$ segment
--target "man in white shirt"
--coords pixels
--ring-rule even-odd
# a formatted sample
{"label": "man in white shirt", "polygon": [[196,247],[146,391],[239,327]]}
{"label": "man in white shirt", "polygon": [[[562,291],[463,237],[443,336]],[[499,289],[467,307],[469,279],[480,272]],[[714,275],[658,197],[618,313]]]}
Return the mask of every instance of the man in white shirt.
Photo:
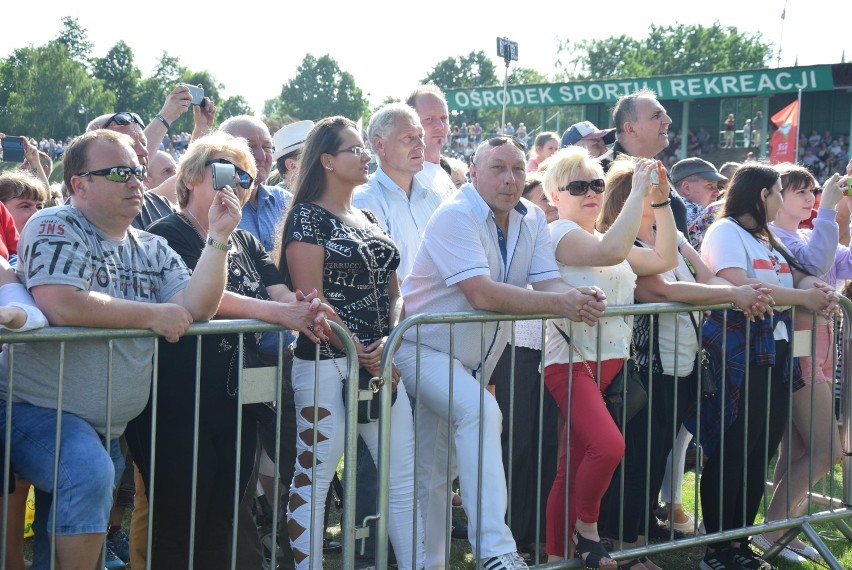
{"label": "man in white shirt", "polygon": [[368,209],[374,213],[383,229],[388,232],[400,251],[401,259],[397,274],[402,281],[410,272],[428,220],[446,196],[431,188],[424,186],[416,176],[423,169],[425,148],[424,139],[424,130],[414,109],[404,103],[393,103],[383,107],[372,115],[368,128],[368,139],[377,157],[379,166],[368,183],[357,189],[353,201],[355,206]]}
{"label": "man in white shirt", "polygon": [[425,160],[422,171],[417,174],[417,178],[425,187],[430,188],[445,196],[453,196],[456,192],[456,188],[449,176],[439,165],[441,150],[446,145],[449,132],[449,113],[447,103],[443,93],[434,83],[418,86],[408,97],[405,102],[416,110],[425,133]]}
{"label": "man in white shirt", "polygon": [[[402,286],[407,313],[483,310],[515,314],[559,313],[575,321],[595,323],[607,305],[603,293],[595,287],[572,288],[559,277],[543,212],[521,197],[525,176],[525,155],[511,137],[494,137],[478,147],[471,170],[472,183],[464,185],[454,197],[444,202],[430,219],[412,269]],[[419,413],[417,474],[419,479],[418,495],[424,519],[428,569],[443,568],[446,547],[443,527],[449,503],[447,472],[450,440],[453,444],[474,549],[480,541],[479,561],[487,570],[499,570],[528,567],[519,556],[511,531],[505,523],[507,492],[502,463],[500,437],[501,415],[493,395],[481,392],[506,342],[510,328],[489,322],[455,325],[454,360],[450,360],[450,336],[446,325],[423,325],[420,329],[420,374],[417,378],[417,331],[409,330],[395,359],[404,377],[417,379],[405,387],[418,398]],[[480,474],[478,456],[480,451],[483,457]],[[480,417],[480,397],[485,405]],[[452,408],[448,405],[452,385]]]}

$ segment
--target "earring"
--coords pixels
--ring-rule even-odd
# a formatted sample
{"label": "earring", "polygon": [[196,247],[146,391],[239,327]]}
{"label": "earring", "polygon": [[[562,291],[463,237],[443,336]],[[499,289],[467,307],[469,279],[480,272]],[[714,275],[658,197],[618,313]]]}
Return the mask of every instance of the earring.
{"label": "earring", "polygon": [[325,166],[325,169],[328,171],[333,171],[333,167],[329,166]]}

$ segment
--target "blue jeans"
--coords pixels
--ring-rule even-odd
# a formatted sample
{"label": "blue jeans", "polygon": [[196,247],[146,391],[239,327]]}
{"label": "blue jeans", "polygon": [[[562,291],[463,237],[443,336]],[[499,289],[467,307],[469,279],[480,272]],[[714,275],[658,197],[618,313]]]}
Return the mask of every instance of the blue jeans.
{"label": "blue jeans", "polygon": [[[123,460],[117,438],[110,441],[110,453],[105,449],[102,439],[90,424],[74,414],[62,412],[62,430],[59,459],[58,480],[54,486],[55,435],[57,416],[57,410],[20,403],[12,405],[11,432],[11,459],[14,471],[32,483],[36,489],[36,515],[33,527],[36,534],[34,550],[34,569],[49,567],[49,544],[47,532],[56,523],[56,535],[103,533],[107,530],[113,498],[113,488],[123,469]],[[0,399],[0,437],[6,437],[6,402]],[[55,513],[52,502],[54,490],[57,500]]]}

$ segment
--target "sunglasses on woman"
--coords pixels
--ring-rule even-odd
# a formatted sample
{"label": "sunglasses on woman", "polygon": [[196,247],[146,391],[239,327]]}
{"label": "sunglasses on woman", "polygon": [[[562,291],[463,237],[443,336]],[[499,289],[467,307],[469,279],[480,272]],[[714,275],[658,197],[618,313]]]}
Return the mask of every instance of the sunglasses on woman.
{"label": "sunglasses on woman", "polygon": [[243,189],[250,189],[254,180],[252,176],[228,160],[224,159],[214,159],[206,162],[205,165],[209,166],[215,163],[224,164],[229,164],[235,167],[236,177],[239,184]]}
{"label": "sunglasses on woman", "polygon": [[593,179],[595,180],[587,181],[580,180],[569,182],[566,186],[558,187],[558,191],[568,191],[571,196],[583,196],[587,194],[590,188],[596,194],[604,193],[605,183],[603,179]]}
{"label": "sunglasses on woman", "polygon": [[117,166],[85,172],[78,175],[82,177],[89,176],[102,176],[110,181],[120,183],[126,183],[132,175],[141,183],[145,176],[146,168],[140,165],[135,167],[127,166]]}

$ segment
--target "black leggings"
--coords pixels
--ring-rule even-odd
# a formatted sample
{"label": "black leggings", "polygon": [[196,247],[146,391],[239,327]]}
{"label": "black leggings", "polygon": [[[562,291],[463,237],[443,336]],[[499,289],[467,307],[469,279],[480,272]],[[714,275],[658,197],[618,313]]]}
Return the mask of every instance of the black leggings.
{"label": "black leggings", "polygon": [[[636,541],[639,535],[645,535],[645,522],[649,520],[649,506],[655,503],[664,476],[667,456],[672,449],[673,437],[681,423],[687,406],[695,400],[695,385],[697,377],[695,371],[687,377],[681,378],[654,373],[650,387],[647,380],[647,372],[643,371],[642,376],[648,392],[650,403],[628,422],[625,431],[624,484],[624,499],[621,501],[621,465],[615,472],[602,504],[604,515],[600,524],[602,535],[615,539],[620,536],[619,527],[621,505],[623,504],[623,541],[631,543]],[[650,414],[650,438],[648,427],[648,414]],[[649,465],[650,474],[646,478],[646,469]]]}
{"label": "black leggings", "polygon": [[[748,395],[744,381],[740,394],[738,418],[724,432],[724,443],[719,445],[715,451],[707,456],[702,475],[700,493],[705,527],[708,533],[744,527],[754,523],[764,492],[768,463],[775,456],[787,422],[790,385],[784,381],[782,371],[788,358],[788,342],[776,341],[776,365],[772,367],[749,364]],[[724,547],[729,541],[724,541],[713,546]]]}
{"label": "black leggings", "polygon": [[[223,383],[202,378],[195,520],[194,568],[230,569],[230,549],[232,528],[234,524],[234,490],[237,461],[236,453],[237,399],[225,394]],[[190,535],[194,424],[193,419],[194,397],[178,397],[166,388],[161,390],[158,400],[157,433],[153,514],[153,536],[151,569],[189,568]],[[126,433],[128,443],[145,482],[146,492],[150,487],[151,419],[150,406],[129,425]],[[240,464],[239,498],[241,498],[252,472],[257,441],[256,419],[250,414],[244,412]],[[168,387],[168,382],[192,382],[186,378],[166,378],[160,375],[160,388]]]}

